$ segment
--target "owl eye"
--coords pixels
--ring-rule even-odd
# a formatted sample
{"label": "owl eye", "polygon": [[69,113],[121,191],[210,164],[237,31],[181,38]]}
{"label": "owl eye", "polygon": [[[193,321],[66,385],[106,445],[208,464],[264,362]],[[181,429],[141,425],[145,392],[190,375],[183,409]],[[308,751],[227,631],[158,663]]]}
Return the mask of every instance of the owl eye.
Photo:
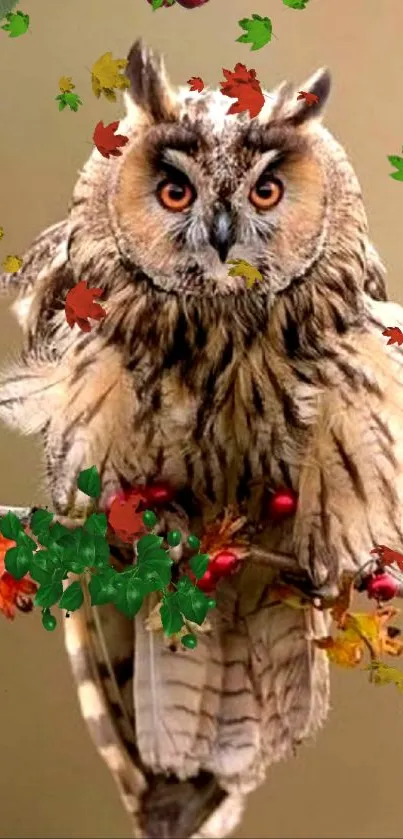
{"label": "owl eye", "polygon": [[195,193],[191,185],[185,182],[165,181],[157,188],[157,195],[163,207],[172,212],[180,212],[189,207],[195,198]]}
{"label": "owl eye", "polygon": [[265,175],[262,179],[257,182],[250,192],[249,199],[254,206],[260,210],[268,210],[277,205],[283,196],[284,188],[281,181],[273,176],[269,175]]}

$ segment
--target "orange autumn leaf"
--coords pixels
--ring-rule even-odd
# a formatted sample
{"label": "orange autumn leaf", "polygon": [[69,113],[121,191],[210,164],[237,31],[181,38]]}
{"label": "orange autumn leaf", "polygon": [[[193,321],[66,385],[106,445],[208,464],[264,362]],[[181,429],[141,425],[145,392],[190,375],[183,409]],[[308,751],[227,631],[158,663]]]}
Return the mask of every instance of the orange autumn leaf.
{"label": "orange autumn leaf", "polygon": [[100,320],[106,316],[106,312],[100,304],[93,302],[93,297],[100,297],[103,293],[103,289],[99,288],[87,288],[87,281],[79,281],[67,294],[65,304],[65,316],[71,329],[76,323],[83,332],[91,332],[91,326],[88,319]]}
{"label": "orange autumn leaf", "polygon": [[132,542],[135,537],[146,532],[146,528],[142,520],[143,512],[137,512],[141,502],[145,500],[144,496],[132,493],[128,498],[122,498],[118,496],[114,499],[109,510],[108,519],[109,524],[121,540],[125,542]]}
{"label": "orange autumn leaf", "polygon": [[378,545],[369,553],[376,554],[384,566],[390,565],[394,563],[403,571],[403,554],[388,547],[383,545]]}
{"label": "orange autumn leaf", "polygon": [[382,335],[389,338],[387,345],[396,344],[400,346],[403,344],[403,333],[399,327],[393,326],[395,327],[389,327],[385,329],[382,333]]}
{"label": "orange autumn leaf", "polygon": [[299,91],[299,93],[297,97],[297,101],[303,99],[307,102],[308,106],[319,103],[319,97],[315,94],[311,92]]}
{"label": "orange autumn leaf", "polygon": [[253,69],[249,70],[241,63],[237,63],[233,71],[222,69],[226,80],[220,83],[221,93],[224,95],[237,100],[228,110],[227,114],[235,114],[249,111],[250,118],[256,117],[262,109],[265,101],[263,93],[261,89],[260,83],[256,77],[256,71]]}
{"label": "orange autumn leaf", "polygon": [[355,667],[361,662],[364,651],[364,646],[363,641],[354,634],[352,636],[346,633],[342,633],[334,638],[330,636],[323,638],[315,639],[314,643],[318,648],[326,650],[328,657],[332,662],[345,667]]}
{"label": "orange autumn leaf", "polygon": [[203,79],[201,77],[193,76],[186,82],[188,83],[190,87],[190,91],[202,92],[205,86],[204,83]]}
{"label": "orange autumn leaf", "polygon": [[30,611],[33,607],[31,596],[36,592],[38,587],[34,581],[27,575],[18,581],[5,570],[5,556],[9,548],[15,547],[16,543],[0,535],[0,610],[6,618],[13,620],[15,616],[15,611],[17,607],[20,611]]}

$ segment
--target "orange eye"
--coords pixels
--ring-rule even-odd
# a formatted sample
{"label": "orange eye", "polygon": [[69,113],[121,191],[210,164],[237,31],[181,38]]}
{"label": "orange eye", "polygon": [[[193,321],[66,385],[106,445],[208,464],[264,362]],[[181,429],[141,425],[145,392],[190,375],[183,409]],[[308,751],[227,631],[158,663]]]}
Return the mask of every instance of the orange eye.
{"label": "orange eye", "polygon": [[282,183],[277,179],[272,177],[270,178],[266,176],[265,178],[255,184],[249,195],[249,199],[256,209],[264,211],[272,208],[278,204],[283,195],[284,189]]}
{"label": "orange eye", "polygon": [[164,182],[158,189],[157,194],[162,205],[167,209],[174,212],[180,212],[187,208],[193,201],[195,197],[194,192],[190,185],[186,183],[170,182]]}

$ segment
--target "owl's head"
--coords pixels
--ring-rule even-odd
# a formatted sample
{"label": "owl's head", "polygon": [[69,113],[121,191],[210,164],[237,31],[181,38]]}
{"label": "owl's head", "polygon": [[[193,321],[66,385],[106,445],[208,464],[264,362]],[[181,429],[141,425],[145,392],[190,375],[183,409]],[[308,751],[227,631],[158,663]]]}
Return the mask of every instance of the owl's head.
{"label": "owl's head", "polygon": [[[128,116],[118,131],[131,137],[122,154],[109,169],[109,211],[115,238],[126,264],[139,266],[155,288],[180,295],[207,296],[242,294],[267,295],[279,293],[296,280],[306,279],[318,263],[328,265],[330,273],[353,259],[364,261],[366,218],[357,181],[343,150],[321,124],[321,115],[330,90],[330,74],[322,68],[297,89],[285,82],[265,97],[265,104],[258,116],[251,119],[249,113],[227,114],[234,100],[213,89],[198,93],[182,88],[175,92],[168,82],[162,61],[137,42],[130,52],[126,71],[131,85],[127,98]],[[227,260],[243,259],[260,270],[264,280],[247,289],[244,279],[229,277]],[[299,89],[315,97],[297,98]]]}

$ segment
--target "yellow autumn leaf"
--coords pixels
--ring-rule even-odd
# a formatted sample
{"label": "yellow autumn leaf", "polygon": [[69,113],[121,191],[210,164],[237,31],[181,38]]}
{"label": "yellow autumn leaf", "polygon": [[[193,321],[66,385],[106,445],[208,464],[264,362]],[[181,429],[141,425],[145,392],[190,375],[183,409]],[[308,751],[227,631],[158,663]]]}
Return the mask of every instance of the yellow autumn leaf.
{"label": "yellow autumn leaf", "polygon": [[75,86],[72,81],[71,77],[67,77],[63,76],[59,78],[59,88],[62,93],[68,92],[74,89],[76,87]]}
{"label": "yellow autumn leaf", "polygon": [[329,658],[334,663],[346,667],[356,667],[361,662],[364,651],[364,645],[362,639],[347,632],[343,632],[335,637],[330,637],[315,639],[314,642],[317,647],[325,650]]}
{"label": "yellow autumn leaf", "polygon": [[4,236],[4,228],[0,227],[0,241]]}
{"label": "yellow autumn leaf", "polygon": [[399,690],[403,692],[403,671],[400,671],[398,668],[392,667],[380,661],[376,660],[371,662],[371,664],[367,669],[371,672],[373,683],[380,686],[388,684],[395,684]]}
{"label": "yellow autumn leaf", "polygon": [[115,89],[120,90],[129,87],[130,83],[125,75],[120,72],[125,69],[127,65],[127,59],[113,59],[112,52],[107,52],[98,59],[93,65],[91,69],[92,79],[92,87],[94,94],[98,99],[102,92],[109,101],[116,101]]}
{"label": "yellow autumn leaf", "polygon": [[228,272],[229,276],[235,277],[237,276],[244,277],[247,282],[247,287],[251,287],[256,281],[263,279],[261,272],[245,260],[239,259],[229,260],[227,264],[232,264],[233,266]]}
{"label": "yellow autumn leaf", "polygon": [[4,271],[8,273],[16,273],[21,267],[24,261],[19,257],[15,255],[8,255],[2,264]]}

